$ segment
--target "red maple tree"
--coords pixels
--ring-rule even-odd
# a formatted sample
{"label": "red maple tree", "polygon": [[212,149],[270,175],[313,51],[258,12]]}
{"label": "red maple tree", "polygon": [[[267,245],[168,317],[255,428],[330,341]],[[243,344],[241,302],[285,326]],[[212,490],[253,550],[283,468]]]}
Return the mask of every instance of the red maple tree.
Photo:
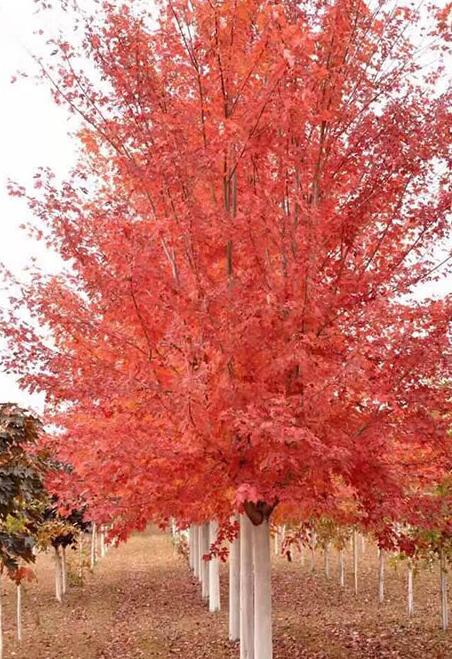
{"label": "red maple tree", "polygon": [[[38,178],[43,194],[29,199],[50,245],[68,261],[67,271],[49,281],[37,274],[2,325],[14,348],[5,358],[6,367],[21,372],[23,385],[44,389],[54,419],[65,431],[55,446],[75,467],[72,487],[83,487],[104,506],[124,510],[130,525],[173,514],[186,521],[202,513],[224,517],[242,504],[257,525],[280,503],[319,514],[334,514],[343,488],[352,493],[367,524],[397,517],[412,488],[439,478],[451,463],[446,431],[450,403],[443,383],[447,373],[449,300],[415,299],[416,286],[447,274],[451,262],[440,253],[447,240],[450,199],[444,166],[448,148],[447,93],[438,92],[443,66],[425,67],[415,33],[424,31],[440,58],[444,48],[444,16],[421,16],[414,9],[367,5],[357,0],[273,3],[250,0],[204,3],[179,0],[163,3],[154,28],[125,5],[118,9],[106,2],[101,19],[86,18],[83,44],[56,43],[60,63],[42,67],[57,99],[83,118],[80,162],[65,185],[56,186],[45,172]],[[23,304],[52,337],[50,341],[14,314]],[[92,80],[80,67],[80,56],[90,57],[99,73]]]}

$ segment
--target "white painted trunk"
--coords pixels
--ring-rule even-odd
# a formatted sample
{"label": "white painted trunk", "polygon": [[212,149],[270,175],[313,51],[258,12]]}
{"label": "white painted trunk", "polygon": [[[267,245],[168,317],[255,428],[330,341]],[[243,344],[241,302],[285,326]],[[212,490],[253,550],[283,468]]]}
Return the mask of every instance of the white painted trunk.
{"label": "white painted trunk", "polygon": [[236,642],[240,637],[240,535],[230,544],[229,561],[229,639]]}
{"label": "white painted trunk", "polygon": [[315,555],[314,550],[311,546],[310,551],[310,568],[311,572],[314,572],[315,570]]}
{"label": "white painted trunk", "polygon": [[79,578],[82,579],[83,577],[83,534],[84,533],[80,532],[79,539]]}
{"label": "white painted trunk", "polygon": [[358,593],[358,535],[356,531],[357,530],[353,530],[352,540],[353,556],[353,563],[354,585],[354,592],[356,596]]}
{"label": "white painted trunk", "polygon": [[62,547],[61,556],[61,575],[62,595],[66,594],[67,586],[67,574],[66,555],[66,551],[65,547]]}
{"label": "white painted trunk", "polygon": [[280,540],[281,550],[283,549],[283,545],[286,539],[287,527],[287,525],[284,525],[280,527]]}
{"label": "white painted trunk", "polygon": [[22,591],[21,586],[19,583],[16,588],[16,597],[17,595],[16,604],[16,625],[17,639],[19,642],[22,641]]}
{"label": "white painted trunk", "polygon": [[[219,562],[218,557],[212,557],[208,564],[209,576],[208,580],[209,588],[209,612],[216,612],[220,610],[220,589],[219,566]],[[212,520],[209,524],[209,541],[211,546],[216,541],[218,532],[218,523]]]}
{"label": "white painted trunk", "polygon": [[316,534],[313,530],[310,536],[310,544],[311,566],[311,572],[315,572],[315,551],[317,540],[317,536]]}
{"label": "white painted trunk", "polygon": [[413,615],[414,609],[413,583],[413,566],[410,560],[408,564],[407,583],[407,607],[409,616]]}
{"label": "white painted trunk", "polygon": [[441,618],[441,627],[445,632],[448,628],[448,587],[447,580],[446,559],[443,551],[441,548],[440,553],[440,596]]}
{"label": "white painted trunk", "polygon": [[326,544],[324,550],[324,569],[326,578],[329,579],[330,575],[330,571],[329,552],[329,546],[330,545]]}
{"label": "white painted trunk", "polygon": [[202,524],[198,525],[198,551],[197,555],[198,571],[198,579],[201,584],[202,578],[202,553],[203,555],[202,548],[203,542],[202,533],[203,535],[202,529],[203,527]]}
{"label": "white painted trunk", "polygon": [[380,604],[384,602],[384,578],[385,560],[385,556],[384,552],[381,548],[379,551],[379,565],[378,588],[378,595]]}
{"label": "white painted trunk", "polygon": [[344,549],[340,549],[339,552],[339,578],[341,588],[345,587],[345,574],[344,553]]}
{"label": "white painted trunk", "polygon": [[62,579],[61,560],[58,548],[54,548],[55,574],[55,595],[56,599],[60,604],[62,601]]}
{"label": "white painted trunk", "polygon": [[104,527],[101,527],[100,534],[100,558],[104,558],[106,553],[105,544],[105,534]]}
{"label": "white painted trunk", "polygon": [[258,526],[252,526],[253,548],[254,576],[254,655],[255,659],[272,659],[273,655],[272,650],[272,614],[271,581],[270,537],[268,520],[266,520]]}
{"label": "white painted trunk", "polygon": [[193,566],[194,576],[199,579],[199,534],[198,525],[193,525]]}
{"label": "white painted trunk", "polygon": [[96,524],[92,523],[91,545],[91,562],[90,560],[91,569],[94,569],[97,560],[97,556],[96,545],[97,539]]}
{"label": "white painted trunk", "polygon": [[201,561],[202,561],[201,568],[202,597],[203,599],[207,600],[209,597],[209,562],[202,558],[204,555],[209,553],[209,522],[202,524],[202,544]]}
{"label": "white painted trunk", "polygon": [[192,523],[189,528],[189,566],[191,570],[194,570],[194,563],[195,565],[194,558],[194,532],[195,527]]}
{"label": "white painted trunk", "polygon": [[252,527],[251,522],[247,516],[243,514],[240,517],[240,659],[254,659],[254,613],[253,568],[252,539]]}

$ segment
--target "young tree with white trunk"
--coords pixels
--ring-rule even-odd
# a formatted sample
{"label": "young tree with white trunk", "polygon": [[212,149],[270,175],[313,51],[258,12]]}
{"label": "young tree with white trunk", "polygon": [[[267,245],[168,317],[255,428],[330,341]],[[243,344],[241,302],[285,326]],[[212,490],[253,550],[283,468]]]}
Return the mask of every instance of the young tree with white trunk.
{"label": "young tree with white trunk", "polygon": [[243,512],[240,516],[240,659],[255,659],[254,654],[254,598],[253,565],[252,527],[250,519]]}
{"label": "young tree with white trunk", "polygon": [[353,565],[354,592],[356,596],[358,593],[358,535],[356,529],[353,529],[352,538],[352,543]]}
{"label": "young tree with white trunk", "polygon": [[407,573],[407,606],[408,616],[412,616],[414,612],[414,596],[413,587],[414,569],[412,560],[408,558]]}
{"label": "young tree with white trunk", "polygon": [[238,641],[240,638],[240,531],[238,535],[230,544],[229,559],[229,639],[232,641]]}
{"label": "young tree with white trunk", "polygon": [[209,553],[209,521],[201,525],[201,574],[202,596],[203,600],[208,600],[209,596],[209,561],[204,559],[204,556]]}
{"label": "young tree with white trunk", "polygon": [[383,549],[379,548],[378,556],[379,560],[378,577],[378,596],[379,602],[381,605],[384,601],[384,583],[385,561],[385,553]]}
{"label": "young tree with white trunk", "polygon": [[[216,612],[220,610],[220,587],[219,564],[219,560],[217,556],[210,557],[208,564],[209,610],[211,612]],[[209,524],[209,545],[211,546],[217,540],[218,530],[218,522],[212,520]]]}
{"label": "young tree with white trunk", "polygon": [[447,575],[446,556],[443,548],[440,548],[439,555],[440,583],[440,600],[441,622],[441,627],[445,632],[448,628],[448,590]]}
{"label": "young tree with white trunk", "polygon": [[97,527],[95,522],[92,522],[91,533],[91,542],[90,561],[90,565],[92,571],[96,565],[97,559]]}
{"label": "young tree with white trunk", "polygon": [[60,550],[57,545],[54,549],[54,566],[55,588],[55,597],[57,602],[60,603],[62,602],[62,568],[61,563]]}

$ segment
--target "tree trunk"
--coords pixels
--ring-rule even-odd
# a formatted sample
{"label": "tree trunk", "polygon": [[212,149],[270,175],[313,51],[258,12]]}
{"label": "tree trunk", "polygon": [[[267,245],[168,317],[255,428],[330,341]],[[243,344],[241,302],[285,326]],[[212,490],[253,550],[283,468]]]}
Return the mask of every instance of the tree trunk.
{"label": "tree trunk", "polygon": [[272,611],[271,588],[271,568],[269,523],[266,518],[259,526],[252,526],[254,573],[254,657],[257,659],[272,659]]}
{"label": "tree trunk", "polygon": [[353,530],[352,540],[353,554],[353,561],[354,583],[354,592],[356,596],[358,593],[358,542],[357,531]]}
{"label": "tree trunk", "polygon": [[329,546],[327,543],[324,548],[324,565],[325,575],[328,580],[330,576],[329,551]]}
{"label": "tree trunk", "polygon": [[310,534],[309,544],[310,544],[311,567],[311,572],[315,572],[315,550],[316,546],[317,538],[315,531],[312,531]]}
{"label": "tree trunk", "polygon": [[378,582],[379,602],[381,605],[384,601],[384,575],[385,559],[384,552],[381,548],[379,551],[379,573]]}
{"label": "tree trunk", "polygon": [[56,546],[54,549],[55,571],[55,595],[57,602],[62,603],[62,579],[61,560],[59,550]]}
{"label": "tree trunk", "polygon": [[105,557],[105,533],[104,528],[102,525],[100,532],[100,557],[103,558]]}
{"label": "tree trunk", "polygon": [[84,535],[83,532],[80,532],[79,539],[79,577],[81,581],[83,578],[83,539]]}
{"label": "tree trunk", "polygon": [[20,643],[22,640],[22,593],[21,584],[18,584],[16,588],[16,594],[17,598],[16,601],[16,618],[17,628],[16,626],[17,634],[17,639]]}
{"label": "tree trunk", "polygon": [[200,578],[199,563],[199,554],[200,550],[199,543],[199,529],[198,525],[193,525],[193,566],[194,576],[198,579]]}
{"label": "tree trunk", "polygon": [[408,564],[407,587],[407,603],[408,615],[412,617],[414,610],[413,584],[413,568],[411,560],[409,560]]}
{"label": "tree trunk", "polygon": [[[208,564],[209,604],[209,612],[215,612],[220,610],[220,590],[219,567],[219,562],[218,557],[212,557]],[[216,541],[218,532],[218,523],[214,521],[209,522],[209,540],[211,545]]]}
{"label": "tree trunk", "polygon": [[254,659],[254,623],[253,578],[252,534],[251,522],[245,513],[240,515],[240,659]]}
{"label": "tree trunk", "polygon": [[341,588],[345,587],[345,576],[344,555],[344,550],[342,547],[339,551],[339,579]]}
{"label": "tree trunk", "polygon": [[66,554],[66,550],[64,546],[62,547],[61,558],[61,583],[62,595],[66,594],[67,586],[67,575]]}
{"label": "tree trunk", "polygon": [[276,527],[274,537],[274,550],[275,556],[278,556],[279,554],[279,527]]}
{"label": "tree trunk", "polygon": [[448,629],[448,596],[447,589],[448,591],[447,582],[446,559],[442,549],[440,551],[440,590],[441,622],[442,629],[445,631]]}
{"label": "tree trunk", "polygon": [[229,563],[229,639],[236,642],[240,637],[240,535],[230,544]]}
{"label": "tree trunk", "polygon": [[192,523],[189,528],[189,566],[192,571],[194,570],[195,561],[194,560],[194,548],[195,544],[194,539],[195,527]]}
{"label": "tree trunk", "polygon": [[202,549],[203,545],[203,526],[201,523],[198,527],[198,554],[197,558],[198,564],[198,577],[200,584],[202,581],[202,562],[203,564],[202,557],[203,553]]}
{"label": "tree trunk", "polygon": [[93,521],[92,525],[91,546],[91,569],[94,569],[97,560],[96,541],[97,543],[96,525]]}
{"label": "tree trunk", "polygon": [[209,522],[203,524],[201,528],[202,530],[201,536],[202,540],[201,549],[201,572],[202,594],[203,599],[207,600],[209,596],[209,565],[208,561],[204,560],[203,557],[204,555],[209,553]]}

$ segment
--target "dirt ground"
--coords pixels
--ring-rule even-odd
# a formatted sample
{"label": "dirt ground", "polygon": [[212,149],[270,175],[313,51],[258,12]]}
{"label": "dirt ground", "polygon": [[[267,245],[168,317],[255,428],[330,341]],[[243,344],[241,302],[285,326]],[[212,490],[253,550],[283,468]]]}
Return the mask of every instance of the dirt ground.
{"label": "dirt ground", "polygon": [[[239,659],[238,646],[227,641],[227,566],[222,567],[222,602],[225,609],[219,614],[210,614],[202,601],[199,588],[182,557],[174,554],[169,538],[156,532],[133,536],[128,543],[110,551],[96,566],[94,574],[87,573],[84,584],[76,583],[76,552],[71,557],[71,585],[63,603],[58,605],[54,598],[53,565],[52,556],[40,556],[36,568],[38,582],[26,585],[23,597],[23,640],[19,647],[15,639],[15,589],[3,580],[3,613],[5,632],[5,659],[139,659],[144,658]],[[436,569],[415,575],[415,615],[409,620],[406,613],[406,575],[403,566],[386,568],[387,601],[380,607],[377,602],[377,560],[375,547],[368,545],[360,561],[360,594],[356,597],[352,593],[351,556],[346,556],[347,580],[345,589],[339,588],[336,556],[332,552],[330,579],[324,577],[322,556],[317,554],[314,573],[307,559],[304,565],[297,556],[290,564],[282,556],[274,559],[274,659],[364,659],[368,658],[445,659],[452,656],[452,635],[439,629],[439,578]]]}

